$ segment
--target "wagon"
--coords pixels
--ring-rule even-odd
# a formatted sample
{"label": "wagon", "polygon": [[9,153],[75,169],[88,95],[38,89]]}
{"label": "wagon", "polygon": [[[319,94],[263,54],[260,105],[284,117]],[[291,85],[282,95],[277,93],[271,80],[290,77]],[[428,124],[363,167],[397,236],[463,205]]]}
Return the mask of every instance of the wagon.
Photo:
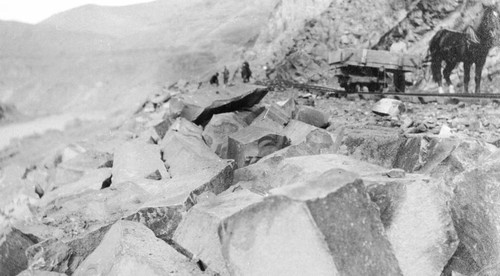
{"label": "wagon", "polygon": [[[335,67],[336,71],[335,75],[338,79],[339,85],[344,88],[347,92],[359,92],[365,87],[370,91],[381,91],[388,86],[391,79],[389,74],[402,74],[413,71],[420,67],[420,56],[395,53],[379,50],[357,49],[342,49],[329,54],[329,65]],[[399,91],[404,91],[404,85],[397,87]]]}

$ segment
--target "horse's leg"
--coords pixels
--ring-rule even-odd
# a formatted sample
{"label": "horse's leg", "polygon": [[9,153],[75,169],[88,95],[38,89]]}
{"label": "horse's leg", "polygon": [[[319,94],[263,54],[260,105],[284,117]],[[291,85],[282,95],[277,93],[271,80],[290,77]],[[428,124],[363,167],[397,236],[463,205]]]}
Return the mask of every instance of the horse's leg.
{"label": "horse's leg", "polygon": [[445,69],[443,71],[443,75],[446,82],[449,87],[449,93],[455,93],[454,88],[451,81],[450,77],[452,70],[456,67],[457,63],[458,62],[447,62]]}
{"label": "horse's leg", "polygon": [[442,60],[440,59],[435,55],[432,58],[431,69],[433,77],[433,80],[437,83],[439,88],[438,89],[439,93],[441,94],[443,93],[442,82],[442,77],[441,70]]}
{"label": "horse's leg", "polygon": [[468,90],[470,80],[470,76],[471,62],[464,62],[464,93],[469,93]]}
{"label": "horse's leg", "polygon": [[480,93],[480,86],[482,74],[482,70],[484,66],[486,59],[486,57],[476,62],[475,75],[475,94]]}

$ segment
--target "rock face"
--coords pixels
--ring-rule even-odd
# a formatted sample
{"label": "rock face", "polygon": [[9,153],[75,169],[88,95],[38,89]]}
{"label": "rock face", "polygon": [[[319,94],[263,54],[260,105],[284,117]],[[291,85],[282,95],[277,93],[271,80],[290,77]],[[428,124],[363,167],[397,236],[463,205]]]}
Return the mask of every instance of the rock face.
{"label": "rock face", "polygon": [[261,203],[253,205],[225,220],[219,232],[223,247],[223,253],[228,263],[228,267],[231,273],[241,275],[281,274],[316,275],[402,275],[390,244],[385,235],[377,208],[369,199],[362,181],[354,179],[352,174],[344,174],[337,170],[328,172],[309,182],[290,185],[271,191],[274,196],[267,197]]}
{"label": "rock face", "polygon": [[258,127],[250,126],[229,136],[228,149],[228,157],[235,160],[238,168],[241,168],[247,166],[256,162],[267,155],[272,153],[289,145],[289,141],[287,137],[280,135],[274,131]]}
{"label": "rock face", "polygon": [[78,268],[73,275],[141,275],[201,275],[205,274],[195,264],[190,262],[162,240],[156,238],[150,230],[141,224],[133,222],[124,221],[120,221],[113,225],[104,237],[101,243],[85,260]]}
{"label": "rock face", "polygon": [[27,258],[25,254],[25,250],[29,247],[38,242],[36,237],[29,236],[14,228],[9,228],[4,230],[0,237],[0,271],[2,275],[8,276],[12,276],[16,275],[28,267],[28,262]]}

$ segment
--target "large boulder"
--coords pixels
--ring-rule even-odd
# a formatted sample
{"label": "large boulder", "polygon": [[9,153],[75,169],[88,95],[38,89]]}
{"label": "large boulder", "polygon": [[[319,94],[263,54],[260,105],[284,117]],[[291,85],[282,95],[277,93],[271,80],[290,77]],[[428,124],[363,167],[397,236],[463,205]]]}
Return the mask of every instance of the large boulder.
{"label": "large boulder", "polygon": [[219,273],[219,275],[230,275],[224,258],[222,254],[222,247],[219,237],[219,231],[222,221],[230,216],[239,212],[243,209],[262,200],[261,196],[246,190],[238,190],[238,191],[212,198],[198,204],[190,209],[175,232],[174,239],[175,243],[188,251],[193,258],[197,259],[207,266],[213,271]]}
{"label": "large boulder", "polygon": [[193,93],[180,94],[170,100],[170,109],[173,116],[179,115],[199,125],[203,125],[207,123],[214,114],[230,112],[250,107],[258,103],[267,94],[268,89],[262,86],[242,84],[228,87],[205,87]]}
{"label": "large boulder", "polygon": [[167,244],[161,240],[156,238],[150,230],[141,224],[127,221],[118,221],[109,230],[103,238],[101,243],[85,260],[72,275],[183,275],[202,275],[204,274],[196,264],[191,262]]}
{"label": "large boulder", "polygon": [[321,128],[323,128],[327,127],[329,123],[328,119],[329,119],[327,114],[313,107],[307,106],[300,106],[297,113],[296,118],[298,120],[311,125]]}
{"label": "large boulder", "polygon": [[271,104],[253,121],[251,125],[264,128],[271,130],[276,131],[283,129],[289,122],[291,118],[283,109],[276,104]]}
{"label": "large boulder", "polygon": [[391,244],[404,275],[434,275],[439,276],[458,246],[458,239],[451,216],[449,207],[452,196],[450,188],[442,181],[418,175],[408,175],[406,177],[397,179],[392,178],[368,176],[364,178],[371,198],[379,206],[381,218],[385,228],[387,236]]}
{"label": "large boulder", "polygon": [[478,275],[500,275],[500,269],[497,265],[500,261],[500,208],[498,204],[500,201],[500,178],[498,174],[498,167],[500,164],[500,159],[497,153],[490,161],[479,164],[477,168],[466,170],[454,178],[451,184],[454,191],[454,197],[451,203],[453,221],[462,246],[461,250],[456,253],[451,263],[451,269],[467,275],[481,271]]}
{"label": "large boulder", "polygon": [[402,275],[395,256],[385,234],[376,205],[370,201],[362,181],[356,179],[356,175],[342,170],[330,170],[309,181],[292,184],[270,191],[272,195],[225,219],[220,228],[219,235],[222,242],[223,254],[227,262],[230,273],[238,275],[262,275],[266,274],[283,275]]}

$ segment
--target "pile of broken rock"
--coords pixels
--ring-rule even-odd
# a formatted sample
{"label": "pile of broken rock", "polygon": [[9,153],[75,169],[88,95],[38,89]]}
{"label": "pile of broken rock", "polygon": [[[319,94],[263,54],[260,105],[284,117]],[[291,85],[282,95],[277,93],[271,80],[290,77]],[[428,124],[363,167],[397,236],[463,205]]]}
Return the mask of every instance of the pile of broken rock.
{"label": "pile of broken rock", "polygon": [[496,170],[500,164],[500,153],[495,146],[475,139],[461,139],[429,134],[405,134],[394,128],[380,126],[331,128],[327,114],[313,107],[300,105],[292,99],[265,105],[259,104],[269,91],[264,87],[243,84],[224,88],[209,88],[158,97],[127,122],[92,141],[69,146],[28,169],[11,166],[4,168],[0,177],[2,192],[0,223],[4,225],[0,248],[0,270],[2,275],[244,275],[438,275],[452,271],[468,275],[498,275],[500,258],[500,178]]}

